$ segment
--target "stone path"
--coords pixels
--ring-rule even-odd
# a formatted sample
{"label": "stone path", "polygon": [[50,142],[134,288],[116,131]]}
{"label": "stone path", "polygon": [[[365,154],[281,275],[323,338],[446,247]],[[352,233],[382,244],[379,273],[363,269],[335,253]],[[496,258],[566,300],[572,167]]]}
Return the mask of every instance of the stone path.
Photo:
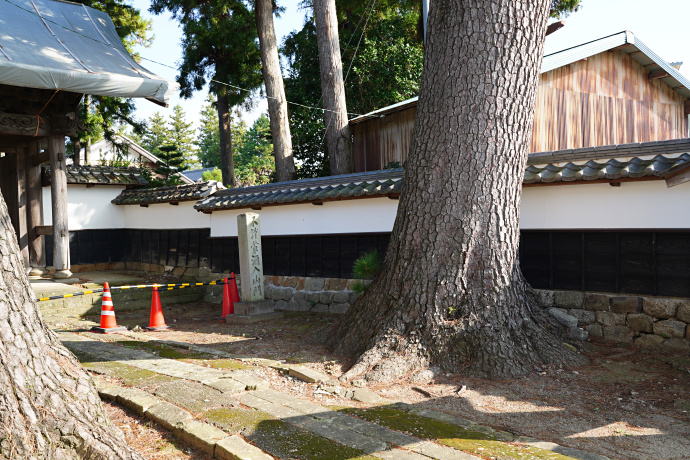
{"label": "stone path", "polygon": [[[99,391],[102,397],[116,400],[122,404],[172,430],[174,434],[218,458],[260,460],[286,457],[309,458],[371,458],[413,460],[471,460],[480,458],[450,447],[403,433],[370,421],[271,389],[266,381],[242,370],[227,370],[211,368],[172,359],[163,358],[148,352],[127,348],[88,337],[92,334],[60,333],[59,337],[68,348],[84,358],[88,368],[92,357],[96,363],[124,365],[166,377],[166,381],[140,389],[100,383]],[[277,434],[240,437],[239,421],[245,418],[258,420],[257,425],[265,431],[268,426],[278,430]],[[595,458],[571,449],[566,456],[557,454],[559,446],[538,446],[548,455],[528,458]],[[322,451],[315,455],[304,452],[292,455],[302,447],[310,447],[321,446]],[[471,422],[461,421],[456,424],[451,416],[438,414],[458,426]],[[286,451],[284,445],[291,443],[302,444]],[[281,441],[280,433],[290,434]],[[202,422],[198,419],[207,419],[214,424]],[[248,443],[245,438],[250,439],[255,445]],[[521,455],[509,458],[526,458]],[[118,377],[116,370],[111,376]]]}
{"label": "stone path", "polygon": [[[159,357],[143,351],[126,348],[73,333],[60,333],[60,338],[68,348],[108,361],[114,361],[168,376],[201,383],[231,396],[235,394],[243,405],[266,413],[297,427],[338,443],[382,459],[410,459],[469,460],[477,457],[392,430],[268,388],[268,383],[262,379],[237,371],[225,371]],[[139,391],[115,391],[111,389],[109,395],[120,399],[139,399],[153,404],[153,399],[149,400]],[[233,439],[233,444],[246,449],[237,439]],[[184,416],[182,424],[189,420]],[[217,438],[219,433],[213,433]]]}

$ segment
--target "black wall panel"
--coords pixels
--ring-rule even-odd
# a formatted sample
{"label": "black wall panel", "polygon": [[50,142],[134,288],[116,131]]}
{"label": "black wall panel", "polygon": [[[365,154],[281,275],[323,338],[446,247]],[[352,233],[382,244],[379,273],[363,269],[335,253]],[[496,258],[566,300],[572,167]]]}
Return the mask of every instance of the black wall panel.
{"label": "black wall panel", "polygon": [[[615,292],[631,294],[690,297],[690,231],[653,232],[649,231],[542,231],[526,230],[521,233],[520,262],[525,277],[535,288]],[[231,271],[239,272],[239,253],[236,238],[210,238],[210,229],[172,230],[142,230],[106,229],[70,232],[70,256],[72,265],[129,261],[193,267],[208,266],[215,272]],[[354,259],[375,248],[384,256],[391,234],[369,234],[322,235],[262,237],[264,273],[270,275],[350,278]],[[52,265],[52,236],[46,236],[47,264]]]}

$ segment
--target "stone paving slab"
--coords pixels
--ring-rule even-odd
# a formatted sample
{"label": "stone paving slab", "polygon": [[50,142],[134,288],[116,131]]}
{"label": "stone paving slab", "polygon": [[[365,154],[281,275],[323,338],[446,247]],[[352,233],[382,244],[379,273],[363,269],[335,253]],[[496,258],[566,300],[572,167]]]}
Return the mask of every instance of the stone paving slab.
{"label": "stone paving slab", "polygon": [[278,418],[285,420],[294,425],[300,425],[314,420],[312,416],[305,415],[294,409],[264,400],[255,396],[251,393],[241,394],[239,398],[241,403],[247,406],[261,411]]}
{"label": "stone paving slab", "polygon": [[[168,376],[204,383],[211,382],[216,382],[221,379],[233,380],[243,385],[246,390],[265,389],[269,387],[268,382],[260,378],[238,371],[229,371],[211,368],[172,359],[162,358],[154,354],[139,350],[127,348],[73,333],[60,333],[58,335],[65,346],[72,348],[107,361],[121,361],[129,365]],[[224,384],[229,389],[231,384]]]}
{"label": "stone paving slab", "polygon": [[181,439],[209,454],[213,455],[215,450],[216,444],[229,436],[226,432],[206,423],[195,420],[189,420],[173,429],[173,433]]}
{"label": "stone paving slab", "polygon": [[[268,414],[301,429],[343,445],[383,459],[419,460],[431,458],[441,460],[476,460],[480,458],[455,449],[393,430],[375,423],[270,389],[266,381],[239,371],[226,371],[163,358],[138,350],[129,349],[74,334],[61,333],[61,339],[71,347],[110,361],[118,361],[165,375],[183,378],[196,385],[203,384],[219,392],[219,397],[235,401]],[[167,402],[159,401],[145,391],[100,385],[99,393],[104,397],[115,399],[176,432],[180,430],[180,437],[221,458],[255,460],[272,458],[237,436],[232,436],[213,426],[194,420],[189,412]],[[604,457],[529,438],[520,438],[510,433],[501,432],[449,414],[398,402],[395,407],[414,414],[501,437],[508,441],[518,441],[532,446],[584,460],[608,460]],[[251,447],[235,453],[229,452],[230,446],[243,443]],[[241,387],[255,390],[242,392]],[[217,447],[221,443],[228,447]]]}
{"label": "stone paving slab", "polygon": [[237,435],[231,435],[212,425],[194,419],[191,413],[175,405],[157,398],[142,390],[106,384],[102,379],[96,378],[97,385],[100,389],[98,394],[109,399],[116,399],[127,407],[147,407],[143,410],[137,410],[138,414],[153,420],[171,431],[179,438],[215,457],[225,460],[270,460],[274,458],[257,447],[250,444]]}
{"label": "stone paving slab", "polygon": [[304,381],[308,383],[316,383],[323,382],[327,381],[330,377],[315,370],[305,366],[297,365],[289,366],[288,375],[299,379]]}
{"label": "stone paving slab", "polygon": [[385,442],[380,441],[350,430],[334,423],[329,420],[314,420],[300,425],[301,428],[321,436],[335,441],[339,443],[362,451],[368,454],[386,450],[387,446]]}
{"label": "stone paving slab", "polygon": [[193,418],[190,413],[168,402],[162,401],[157,404],[148,408],[145,412],[145,416],[152,419],[166,428],[172,430],[186,421]]}
{"label": "stone paving slab", "polygon": [[273,457],[265,453],[258,448],[246,442],[240,437],[235,435],[224,438],[216,444],[215,456],[223,460],[273,460]]}
{"label": "stone paving slab", "polygon": [[386,460],[429,460],[429,457],[422,455],[418,453],[407,451],[399,449],[392,449],[388,451],[378,452],[372,453],[373,456]]}
{"label": "stone paving slab", "polygon": [[477,457],[447,446],[441,445],[429,441],[425,441],[412,446],[405,446],[412,450],[428,457],[440,460],[477,460]]}

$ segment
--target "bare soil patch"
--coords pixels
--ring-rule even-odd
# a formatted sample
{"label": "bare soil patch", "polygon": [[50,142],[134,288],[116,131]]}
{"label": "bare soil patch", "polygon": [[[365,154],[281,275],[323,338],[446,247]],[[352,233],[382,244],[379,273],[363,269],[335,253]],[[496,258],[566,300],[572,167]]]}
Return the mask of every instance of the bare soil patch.
{"label": "bare soil patch", "polygon": [[109,402],[104,402],[105,409],[112,422],[123,431],[128,445],[150,460],[212,460],[208,455],[176,439],[172,433],[154,422],[139,416],[120,406]]}

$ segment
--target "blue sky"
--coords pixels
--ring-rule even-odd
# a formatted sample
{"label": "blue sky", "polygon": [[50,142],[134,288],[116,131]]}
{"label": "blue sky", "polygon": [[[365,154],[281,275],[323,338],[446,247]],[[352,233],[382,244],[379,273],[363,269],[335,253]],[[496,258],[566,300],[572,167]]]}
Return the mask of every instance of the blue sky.
{"label": "blue sky", "polygon": [[[545,52],[549,53],[624,30],[630,30],[657,54],[667,61],[684,61],[681,73],[690,78],[690,34],[687,27],[687,19],[690,15],[690,0],[583,0],[583,8],[578,12],[566,18],[566,26],[550,36],[545,45]],[[180,39],[182,34],[175,21],[167,14],[155,16],[148,13],[149,0],[133,0],[133,5],[141,10],[145,17],[152,19],[155,39],[151,47],[138,49],[141,56],[174,66],[179,62],[181,55]],[[301,29],[306,11],[299,8],[300,1],[295,0],[285,0],[278,3],[287,9],[282,17],[274,21],[279,42],[292,31]],[[190,121],[197,119],[207,93],[202,90],[192,98],[186,100],[174,97],[171,107],[178,103],[183,106]],[[147,118],[158,110],[166,117],[171,112],[172,108],[164,109],[144,100],[137,100],[137,118]],[[143,65],[158,75],[173,80],[176,76],[176,71],[144,60]],[[262,99],[253,110],[242,115],[249,124],[266,109],[266,102]]]}

